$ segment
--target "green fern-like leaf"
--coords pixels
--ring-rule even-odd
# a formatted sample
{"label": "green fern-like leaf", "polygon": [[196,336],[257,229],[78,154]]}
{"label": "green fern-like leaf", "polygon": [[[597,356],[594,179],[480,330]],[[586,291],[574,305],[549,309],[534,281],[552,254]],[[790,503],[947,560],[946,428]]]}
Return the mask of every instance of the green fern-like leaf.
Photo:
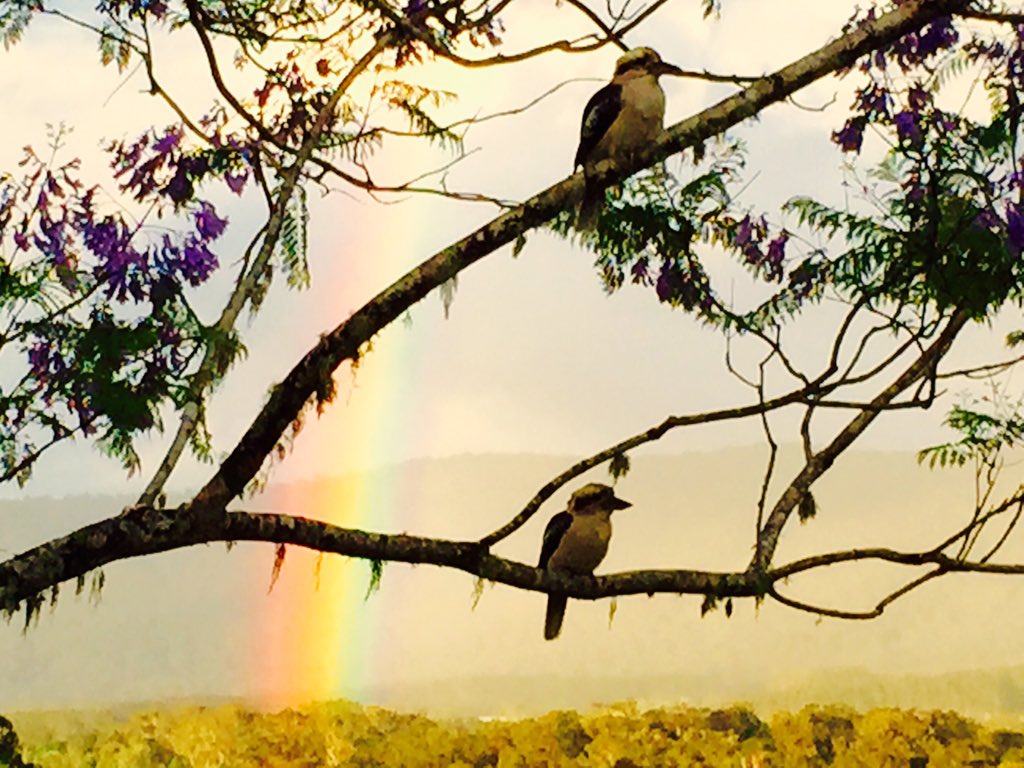
{"label": "green fern-like leaf", "polygon": [[278,258],[285,272],[287,284],[292,288],[303,289],[308,288],[310,283],[310,275],[308,267],[308,233],[307,229],[309,216],[305,190],[299,187],[288,202],[283,215],[277,251]]}
{"label": "green fern-like leaf", "polygon": [[370,570],[370,577],[366,594],[364,599],[368,600],[370,596],[379,591],[383,574],[384,564],[382,560],[370,558],[369,562]]}
{"label": "green fern-like leaf", "polygon": [[613,479],[617,481],[628,473],[631,467],[631,462],[627,453],[615,453],[612,457],[609,463],[609,473]]}

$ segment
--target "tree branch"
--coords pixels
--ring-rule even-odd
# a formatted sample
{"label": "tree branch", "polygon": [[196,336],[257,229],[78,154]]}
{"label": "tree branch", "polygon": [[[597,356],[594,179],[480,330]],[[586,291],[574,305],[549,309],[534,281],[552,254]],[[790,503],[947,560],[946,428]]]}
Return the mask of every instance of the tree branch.
{"label": "tree branch", "polygon": [[890,402],[907,388],[923,377],[930,375],[968,319],[966,312],[956,311],[937,338],[894,382],[871,401],[831,442],[808,461],[779,499],[769,516],[760,535],[761,541],[758,549],[761,559],[752,561],[751,567],[760,570],[765,570],[773,555],[783,528],[794,508],[809,490],[811,485],[831,467],[836,458],[860,436]]}
{"label": "tree branch", "polygon": [[120,516],[92,524],[0,563],[0,609],[10,615],[28,600],[30,614],[45,589],[84,575],[111,562],[214,542],[258,541],[297,546],[352,557],[451,567],[490,581],[537,592],[558,591],[577,599],[595,599],[616,595],[668,593],[704,594],[711,592],[724,596],[752,596],[757,591],[752,577],[746,574],[681,570],[636,571],[595,578],[548,571],[488,554],[477,542],[434,539],[400,534],[382,534],[344,528],[320,521],[287,515],[228,511],[215,526],[187,508],[167,509],[137,507]]}
{"label": "tree branch", "polygon": [[484,547],[489,547],[515,532],[535,514],[543,503],[569,481],[618,455],[626,452],[646,443],[658,440],[672,429],[754,416],[789,405],[803,402],[809,392],[818,382],[814,382],[811,386],[774,398],[745,406],[697,414],[670,416],[660,424],[579,461],[543,486],[519,513],[505,525],[484,537],[478,543]]}

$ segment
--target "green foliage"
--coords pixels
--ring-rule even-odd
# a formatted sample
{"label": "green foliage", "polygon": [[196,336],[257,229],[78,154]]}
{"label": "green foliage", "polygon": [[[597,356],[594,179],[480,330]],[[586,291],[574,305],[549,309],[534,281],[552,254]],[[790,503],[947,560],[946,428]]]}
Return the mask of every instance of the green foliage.
{"label": "green foliage", "polygon": [[195,428],[189,433],[188,444],[194,456],[202,462],[208,464],[213,463],[214,459],[212,443],[212,436],[209,430],[206,419],[206,407],[205,402],[191,404],[195,411]]}
{"label": "green foliage", "polygon": [[294,194],[289,198],[282,216],[281,230],[277,245],[276,255],[285,273],[289,287],[302,289],[309,288],[310,276],[308,265],[308,234],[307,229],[309,217],[305,190],[301,187],[297,187]]}
{"label": "green foliage", "polygon": [[893,303],[946,310],[957,306],[976,318],[983,318],[1009,300],[1020,300],[1024,283],[1024,264],[1000,227],[995,200],[997,192],[989,178],[998,174],[1012,140],[1006,115],[996,115],[989,124],[978,125],[961,118],[939,129],[921,147],[898,146],[870,175],[880,183],[871,191],[873,207],[880,211],[869,215],[831,208],[808,198],[794,198],[784,208],[796,216],[798,224],[830,239],[841,238],[846,248],[829,263],[831,280],[845,300]]}
{"label": "green foliage", "polygon": [[23,2],[6,2],[0,5],[0,41],[3,45],[5,50],[18,43],[28,25],[34,10],[31,3]]}
{"label": "green foliage", "polygon": [[222,331],[214,325],[203,330],[204,339],[208,347],[211,364],[211,374],[214,382],[221,380],[235,363],[247,355],[247,350],[238,333],[233,329],[226,331]]}
{"label": "green foliage", "polygon": [[32,768],[31,764],[23,763],[19,739],[10,721],[4,717],[0,715],[0,766],[11,768]]}
{"label": "green foliage", "polygon": [[609,463],[609,473],[613,479],[617,481],[619,479],[626,476],[631,467],[631,462],[627,453],[621,452],[613,455]]}
{"label": "green foliage", "polygon": [[365,599],[368,600],[371,595],[379,591],[384,568],[384,561],[377,559],[371,558],[368,560],[370,568],[370,577]]}
{"label": "green foliage", "polygon": [[718,599],[715,595],[708,594],[703,597],[700,612],[702,618],[711,612],[717,609]]}
{"label": "green foliage", "polygon": [[130,61],[132,50],[128,42],[119,34],[119,29],[107,23],[102,29],[99,40],[101,63],[105,66],[116,62],[119,72],[124,72]]}
{"label": "green foliage", "polygon": [[448,92],[423,89],[415,89],[409,96],[396,98],[391,101],[392,106],[404,114],[408,121],[410,130],[417,132],[430,141],[446,149],[461,151],[463,147],[462,137],[450,129],[440,124],[423,108],[427,102],[439,107],[443,101],[455,99],[455,94]]}
{"label": "green foliage", "polygon": [[704,19],[713,15],[717,18],[721,10],[721,0],[701,0]]}
{"label": "green foliage", "polygon": [[811,492],[807,491],[801,498],[797,509],[800,522],[805,522],[815,517],[817,513],[817,504]]}
{"label": "green foliage", "polygon": [[520,233],[516,238],[513,244],[512,257],[516,258],[519,256],[526,244],[526,237],[524,234]]}
{"label": "green foliage", "polygon": [[219,766],[233,768],[262,765],[290,768],[327,765],[426,768],[436,766],[514,768],[600,768],[652,766],[755,766],[777,768],[934,765],[955,766],[979,765],[1024,766],[1024,733],[984,726],[952,712],[875,709],[862,714],[843,707],[807,707],[796,713],[779,712],[765,721],[745,705],[711,710],[676,705],[643,710],[630,702],[579,712],[564,710],[521,720],[445,721],[337,701],[274,713],[257,713],[230,706],[136,714],[126,722],[99,722],[93,730],[59,734],[22,732],[21,753],[41,768],[77,768],[83,765],[120,766]]}
{"label": "green foliage", "polygon": [[918,453],[919,464],[927,461],[930,467],[961,466],[972,460],[989,461],[1000,451],[1019,445],[1024,435],[1024,417],[1018,413],[1019,404],[1009,415],[999,416],[959,406],[954,407],[944,422],[963,436],[959,440],[945,443],[923,449]]}

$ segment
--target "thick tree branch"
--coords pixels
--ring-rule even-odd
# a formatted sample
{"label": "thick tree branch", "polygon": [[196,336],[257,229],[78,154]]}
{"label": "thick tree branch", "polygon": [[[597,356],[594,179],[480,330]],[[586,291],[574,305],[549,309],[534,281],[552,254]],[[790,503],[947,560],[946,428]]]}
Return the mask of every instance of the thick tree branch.
{"label": "thick tree branch", "polygon": [[320,521],[284,515],[230,511],[214,526],[187,508],[165,509],[137,507],[118,517],[105,519],[0,563],[0,610],[13,614],[24,600],[37,605],[45,590],[115,561],[214,542],[259,541],[295,545],[344,556],[451,567],[491,581],[542,593],[553,589],[579,599],[596,599],[608,596],[665,592],[747,597],[756,594],[754,579],[748,574],[679,570],[638,571],[594,578],[555,573],[489,554],[475,542],[435,539],[405,535],[380,534],[343,528]]}
{"label": "thick tree branch", "polygon": [[[12,614],[27,601],[30,615],[42,602],[42,593],[66,581],[84,578],[89,572],[115,561],[216,542],[257,541],[295,546],[351,557],[447,567],[508,586],[538,592],[558,591],[579,599],[658,593],[713,595],[717,597],[761,597],[768,594],[790,607],[844,619],[863,619],[879,615],[886,605],[925,581],[948,572],[1024,575],[1024,564],[999,564],[958,560],[935,550],[909,553],[882,548],[855,549],[804,558],[760,574],[752,570],[729,572],[660,569],[626,572],[593,578],[553,572],[489,554],[478,542],[436,539],[400,534],[382,534],[344,528],[320,521],[287,515],[229,511],[213,524],[194,510],[137,507],[118,517],[109,518],[27,551],[0,564],[0,611]],[[886,597],[870,615],[812,606],[777,594],[775,584],[796,574],[838,563],[877,560],[911,566],[934,564],[937,568]]]}
{"label": "thick tree branch", "polygon": [[[391,285],[323,338],[273,390],[269,400],[230,455],[198,495],[195,503],[215,514],[243,490],[315,393],[328,391],[331,374],[338,365],[357,356],[362,345],[426,295],[480,259],[546,221],[575,202],[582,195],[583,173],[559,182],[438,253]],[[600,185],[614,183],[683,149],[696,145],[789,96],[811,82],[853,64],[860,57],[942,15],[967,6],[966,0],[910,0],[895,10],[861,27],[696,115],[671,127],[647,150],[630,163],[602,163],[593,176]]]}

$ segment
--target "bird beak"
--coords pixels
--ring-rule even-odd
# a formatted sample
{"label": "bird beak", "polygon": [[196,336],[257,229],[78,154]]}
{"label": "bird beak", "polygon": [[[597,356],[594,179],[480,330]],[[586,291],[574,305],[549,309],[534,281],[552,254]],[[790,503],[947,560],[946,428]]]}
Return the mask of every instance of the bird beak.
{"label": "bird beak", "polygon": [[631,507],[632,503],[618,498],[613,496],[612,501],[612,508],[615,510],[619,510]]}
{"label": "bird beak", "polygon": [[683,70],[676,66],[665,62],[658,62],[656,69],[656,75],[666,75],[683,76],[684,74]]}

